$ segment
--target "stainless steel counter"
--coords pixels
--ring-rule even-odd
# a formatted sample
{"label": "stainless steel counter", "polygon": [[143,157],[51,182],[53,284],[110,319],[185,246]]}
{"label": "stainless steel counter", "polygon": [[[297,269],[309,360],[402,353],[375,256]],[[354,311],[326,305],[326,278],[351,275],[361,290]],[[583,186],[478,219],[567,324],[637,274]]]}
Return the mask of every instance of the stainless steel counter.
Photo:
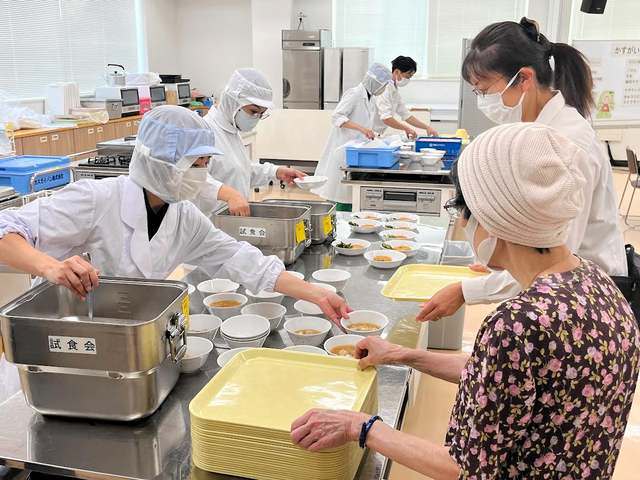
{"label": "stainless steel counter", "polygon": [[[128,424],[49,418],[34,413],[25,403],[21,392],[0,405],[0,464],[14,469],[0,469],[0,479],[13,477],[16,469],[87,479],[104,478],[117,479],[173,479],[226,480],[230,477],[205,472],[193,467],[190,460],[190,437],[189,402],[218,371],[217,356],[227,348],[222,339],[218,336],[215,341],[216,346],[203,369],[192,375],[182,375],[173,391],[158,411],[149,418]],[[343,293],[350,305],[356,309],[376,309],[389,317],[390,323],[382,336],[388,336],[403,321],[416,315],[415,304],[390,301],[378,293],[395,271],[371,268],[362,256],[355,257],[337,256],[329,244],[311,246],[289,269],[301,272],[309,280],[313,271],[324,268],[339,268],[351,272],[352,276]],[[379,367],[379,412],[386,423],[397,428],[401,424],[410,370],[404,367]],[[423,217],[419,240],[426,248],[404,263],[437,263],[448,229],[449,219]],[[356,478],[366,480],[387,478],[388,470],[386,459],[380,455],[368,452]],[[265,348],[281,348],[292,344],[286,333],[280,329],[268,337]],[[203,313],[202,296],[197,290],[190,301],[192,313]],[[184,279],[195,285],[206,278],[201,270],[195,270]],[[338,224],[339,238],[349,238],[349,226],[342,218]],[[286,297],[283,303],[288,309],[288,316],[295,315],[293,299]],[[380,244],[377,235],[352,235],[371,241],[374,247]]]}

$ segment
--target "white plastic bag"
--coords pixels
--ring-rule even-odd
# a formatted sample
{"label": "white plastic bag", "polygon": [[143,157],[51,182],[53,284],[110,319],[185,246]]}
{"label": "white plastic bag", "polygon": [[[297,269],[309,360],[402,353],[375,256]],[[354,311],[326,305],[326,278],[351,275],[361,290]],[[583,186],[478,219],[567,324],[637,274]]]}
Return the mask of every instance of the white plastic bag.
{"label": "white plastic bag", "polygon": [[7,361],[5,355],[1,353],[0,362],[0,405],[2,403],[21,390],[21,386],[17,367]]}

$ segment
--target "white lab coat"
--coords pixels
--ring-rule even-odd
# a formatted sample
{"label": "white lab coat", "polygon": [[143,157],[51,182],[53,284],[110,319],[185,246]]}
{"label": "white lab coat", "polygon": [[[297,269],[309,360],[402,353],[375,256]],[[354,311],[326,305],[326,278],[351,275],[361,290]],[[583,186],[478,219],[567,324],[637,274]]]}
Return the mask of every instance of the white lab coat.
{"label": "white lab coat", "polygon": [[[586,183],[584,187],[585,207],[579,216],[572,222],[567,244],[570,251],[596,264],[609,274],[627,276],[627,265],[623,238],[618,218],[618,210],[611,166],[602,146],[589,122],[580,115],[575,108],[567,105],[561,92],[557,91],[552,99],[543,108],[535,122],[553,127],[572,141],[588,154],[579,156],[581,164],[578,169],[585,175]],[[518,294],[522,289],[519,283],[506,271],[492,273],[487,276],[462,281],[463,294],[467,304],[492,303],[501,302]]]}
{"label": "white lab coat", "polygon": [[276,179],[278,167],[270,163],[253,163],[249,157],[240,134],[236,128],[231,124],[217,108],[212,108],[204,118],[210,130],[214,131],[216,148],[223,152],[225,156],[212,156],[208,169],[211,176],[206,186],[194,202],[207,216],[225,206],[225,202],[217,199],[219,190],[223,184],[235,189],[248,200],[251,188],[263,186]]}
{"label": "white lab coat", "polygon": [[393,83],[389,83],[381,95],[375,97],[376,107],[373,124],[373,129],[377,134],[382,135],[388,127],[383,121],[394,117],[397,114],[403,122],[412,116],[412,115],[401,98],[398,87]]}
{"label": "white lab coat", "polygon": [[345,166],[345,144],[352,140],[365,138],[360,132],[350,129],[340,127],[349,120],[367,129],[372,129],[375,104],[374,96],[369,97],[364,85],[362,83],[344,93],[332,116],[333,129],[328,139],[315,172],[315,176],[327,176],[328,180],[324,186],[311,191],[323,198],[334,202],[347,203],[352,203],[351,187],[342,184],[343,172],[339,169]]}

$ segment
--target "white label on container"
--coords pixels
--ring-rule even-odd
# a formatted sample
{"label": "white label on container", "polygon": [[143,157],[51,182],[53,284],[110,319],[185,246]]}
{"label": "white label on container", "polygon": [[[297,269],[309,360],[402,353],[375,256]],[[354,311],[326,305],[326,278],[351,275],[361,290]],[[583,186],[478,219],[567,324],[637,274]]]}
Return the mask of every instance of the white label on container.
{"label": "white label on container", "polygon": [[95,338],[56,336],[49,336],[48,339],[50,352],[61,353],[71,353],[97,355],[97,347]]}
{"label": "white label on container", "polygon": [[239,236],[244,237],[252,237],[265,238],[267,231],[265,228],[245,227],[239,227]]}

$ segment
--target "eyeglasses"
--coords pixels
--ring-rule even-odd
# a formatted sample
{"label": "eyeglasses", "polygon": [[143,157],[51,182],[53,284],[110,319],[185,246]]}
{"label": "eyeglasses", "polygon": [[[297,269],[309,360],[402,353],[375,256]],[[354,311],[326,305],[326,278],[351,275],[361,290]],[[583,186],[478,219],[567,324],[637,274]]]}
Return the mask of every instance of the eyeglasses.
{"label": "eyeglasses", "polygon": [[456,203],[456,202],[455,198],[448,199],[444,206],[445,211],[451,216],[455,218],[460,218],[462,213],[460,208]]}
{"label": "eyeglasses", "polygon": [[267,112],[262,113],[258,112],[257,112],[250,114],[250,116],[253,119],[257,119],[261,120],[265,119],[269,117],[269,113]]}
{"label": "eyeglasses", "polygon": [[489,94],[486,92],[503,78],[501,77],[494,82],[490,85],[481,91],[476,89],[477,88],[473,88],[472,93],[476,96],[482,98]]}

